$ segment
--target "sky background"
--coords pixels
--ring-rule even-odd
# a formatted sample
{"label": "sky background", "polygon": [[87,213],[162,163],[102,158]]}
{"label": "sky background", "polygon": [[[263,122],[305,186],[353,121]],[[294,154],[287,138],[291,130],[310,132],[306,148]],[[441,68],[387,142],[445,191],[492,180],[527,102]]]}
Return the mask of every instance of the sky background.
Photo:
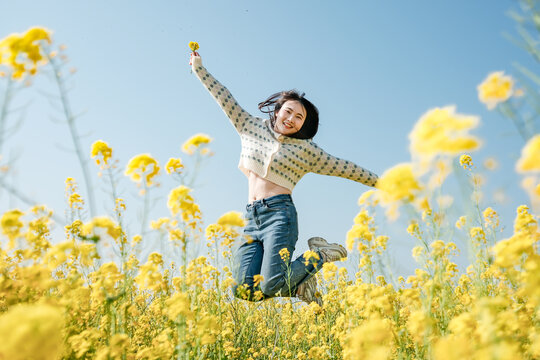
{"label": "sky background", "polygon": [[[480,172],[482,160],[494,156],[502,166],[487,179],[483,206],[500,210],[503,224],[510,230],[517,205],[528,202],[513,168],[524,143],[511,123],[479,102],[476,88],[491,71],[514,72],[515,62],[536,70],[537,65],[526,52],[505,38],[504,33],[516,36],[516,23],[505,13],[518,8],[516,1],[366,1],[207,1],[1,1],[0,38],[38,25],[54,31],[54,44],[66,44],[70,67],[78,69],[69,82],[71,90],[69,97],[74,113],[83,113],[77,124],[87,155],[93,142],[100,139],[112,146],[122,168],[135,154],[150,153],[163,166],[170,157],[181,157],[190,168],[189,157],[180,151],[182,143],[195,133],[206,133],[214,139],[210,147],[216,154],[205,163],[193,194],[202,209],[206,226],[229,210],[244,211],[247,200],[247,180],[237,167],[241,147],[238,135],[213,99],[190,70],[188,42],[198,41],[204,66],[230,90],[240,104],[250,113],[262,117],[256,105],[274,92],[294,88],[302,91],[320,110],[320,129],[314,141],[331,154],[354,162],[380,175],[393,165],[410,160],[408,135],[417,120],[429,109],[455,104],[458,113],[479,116],[482,122],[472,133],[484,140],[482,149],[471,154]],[[54,82],[39,74],[31,86],[18,92],[12,106],[26,106],[22,126],[6,141],[4,158],[17,158],[8,181],[33,200],[49,205],[61,217],[66,207],[64,196],[66,177],[76,178],[83,197],[85,193],[80,167],[72,148],[72,143],[66,124],[51,121],[62,114],[42,93],[57,93]],[[307,251],[307,238],[319,235],[342,245],[359,209],[357,199],[369,187],[341,178],[307,174],[292,192],[299,216],[300,236],[296,250]],[[415,269],[409,253],[415,241],[403,231],[408,224],[403,220],[392,223],[381,221],[380,234],[389,234],[394,272],[405,276]],[[122,176],[119,183],[120,195],[126,199],[132,236],[139,231],[136,215],[143,206],[134,183]],[[156,200],[150,219],[167,216],[166,195],[176,184],[163,173],[158,180],[162,185],[152,193]],[[98,196],[98,214],[111,213],[113,205],[92,161],[93,183]],[[29,206],[0,190],[0,213],[14,207],[25,209]],[[501,188],[507,192],[505,202],[493,195]],[[8,118],[8,124],[15,124],[19,113]],[[4,93],[6,81],[0,79],[0,94]],[[58,239],[63,231],[61,225],[55,229]]]}

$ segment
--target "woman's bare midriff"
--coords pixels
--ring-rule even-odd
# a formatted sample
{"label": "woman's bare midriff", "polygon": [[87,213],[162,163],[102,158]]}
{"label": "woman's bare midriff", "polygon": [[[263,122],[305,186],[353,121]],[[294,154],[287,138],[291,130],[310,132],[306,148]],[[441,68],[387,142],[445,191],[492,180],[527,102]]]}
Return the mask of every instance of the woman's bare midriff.
{"label": "woman's bare midriff", "polygon": [[258,200],[281,194],[291,194],[290,190],[267,180],[250,171],[249,171],[247,175],[248,179],[249,193],[249,198],[248,202],[250,203],[256,200]]}

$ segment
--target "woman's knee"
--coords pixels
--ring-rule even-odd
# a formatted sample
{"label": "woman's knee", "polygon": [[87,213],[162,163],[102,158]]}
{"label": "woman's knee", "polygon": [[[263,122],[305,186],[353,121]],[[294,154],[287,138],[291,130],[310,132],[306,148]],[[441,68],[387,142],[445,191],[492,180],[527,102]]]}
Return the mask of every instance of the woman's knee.
{"label": "woman's knee", "polygon": [[275,295],[282,287],[282,283],[281,279],[273,279],[269,281],[265,281],[261,282],[260,286],[262,293],[266,294],[268,296],[275,296]]}

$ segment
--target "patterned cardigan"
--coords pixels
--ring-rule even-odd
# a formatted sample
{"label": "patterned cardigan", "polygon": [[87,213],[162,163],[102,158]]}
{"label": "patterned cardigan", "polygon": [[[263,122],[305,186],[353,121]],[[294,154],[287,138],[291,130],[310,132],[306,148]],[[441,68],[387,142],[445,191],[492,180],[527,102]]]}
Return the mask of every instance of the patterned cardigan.
{"label": "patterned cardigan", "polygon": [[203,66],[200,56],[193,56],[192,69],[226,114],[240,136],[242,148],[238,167],[247,176],[250,171],[274,183],[284,187],[292,191],[294,187],[305,174],[311,172],[324,175],[338,176],[356,181],[374,187],[378,179],[377,175],[349,161],[338,158],[327,153],[310,139],[297,139],[277,133],[272,127],[269,119],[264,119],[253,116],[240,107],[227,88],[215,79]]}

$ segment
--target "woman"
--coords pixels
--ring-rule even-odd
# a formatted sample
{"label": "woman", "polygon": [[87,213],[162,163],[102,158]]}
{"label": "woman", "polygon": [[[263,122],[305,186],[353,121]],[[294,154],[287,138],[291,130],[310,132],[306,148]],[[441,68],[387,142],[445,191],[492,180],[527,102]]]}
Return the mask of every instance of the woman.
{"label": "woman", "polygon": [[290,262],[290,256],[294,251],[298,235],[297,213],[291,197],[292,190],[301,177],[309,172],[343,177],[374,187],[378,176],[350,162],[329,155],[312,141],[318,129],[318,110],[311,102],[295,91],[287,91],[275,94],[258,105],[261,111],[270,115],[270,120],[254,117],[241,108],[228,90],[203,68],[201,57],[196,51],[191,54],[192,69],[203,84],[217,101],[241,137],[242,151],[238,166],[248,179],[249,199],[245,216],[247,221],[242,242],[234,253],[234,276],[237,283],[233,289],[235,296],[252,301],[278,296],[297,297],[308,303],[314,301],[322,306],[322,300],[316,290],[317,284],[315,274],[325,262],[337,261],[347,256],[347,250],[341,245],[327,243],[324,239],[317,237],[307,240],[311,251]]}

